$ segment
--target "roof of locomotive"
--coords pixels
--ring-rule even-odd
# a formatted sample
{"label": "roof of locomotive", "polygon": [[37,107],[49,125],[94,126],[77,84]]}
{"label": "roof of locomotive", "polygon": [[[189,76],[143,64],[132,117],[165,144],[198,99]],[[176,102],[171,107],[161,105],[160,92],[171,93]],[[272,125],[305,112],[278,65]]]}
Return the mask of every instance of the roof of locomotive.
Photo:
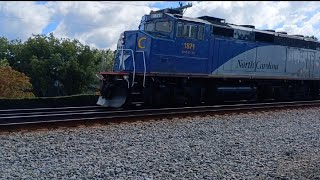
{"label": "roof of locomotive", "polygon": [[191,22],[207,24],[215,26],[219,26],[221,27],[234,29],[254,32],[258,32],[267,34],[271,34],[275,36],[287,37],[290,38],[299,39],[309,41],[319,42],[315,40],[314,39],[305,37],[301,35],[291,35],[287,34],[284,32],[277,32],[273,30],[264,30],[254,29],[256,28],[252,25],[238,25],[230,23],[226,23],[224,19],[214,17],[206,16],[196,17],[198,18],[189,17],[178,14],[164,13],[167,15],[179,20],[182,20]]}
{"label": "roof of locomotive", "polygon": [[[168,8],[162,9],[155,11],[151,11],[149,15],[147,16],[157,15],[162,14],[166,14],[166,15],[176,19],[181,20],[197,23],[199,23],[226,28],[230,29],[241,30],[251,32],[255,32],[273,35],[283,37],[297,39],[308,41],[311,41],[319,43],[318,41],[309,37],[305,37],[302,35],[290,35],[285,32],[277,32],[274,30],[260,30],[255,28],[255,26],[251,25],[238,25],[226,22],[225,19],[209,16],[204,16],[198,17],[196,18],[183,16],[184,9],[189,8],[187,7],[192,7],[192,4],[188,4],[184,6],[183,7],[181,3],[179,8]],[[161,16],[158,17],[162,17],[162,15]]]}

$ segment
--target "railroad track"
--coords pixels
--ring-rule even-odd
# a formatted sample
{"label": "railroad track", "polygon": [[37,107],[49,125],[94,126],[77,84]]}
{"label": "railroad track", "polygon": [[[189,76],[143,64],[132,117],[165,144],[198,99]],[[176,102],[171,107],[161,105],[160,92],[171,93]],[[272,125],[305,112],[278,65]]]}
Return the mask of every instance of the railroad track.
{"label": "railroad track", "polygon": [[151,117],[160,116],[193,115],[219,113],[224,113],[241,111],[264,110],[269,110],[273,109],[299,107],[320,106],[320,100],[315,101],[280,102],[266,103],[242,104],[227,105],[205,106],[189,107],[171,108],[149,109],[113,110],[95,106],[79,107],[52,108],[22,109],[0,110],[0,130],[7,130],[26,127],[30,125],[38,125],[38,127],[48,127],[55,123],[60,123],[59,126],[66,124],[75,124],[83,122],[89,122],[93,123],[97,120],[107,122],[115,122],[123,120]]}
{"label": "railroad track", "polygon": [[100,112],[105,112],[105,108],[98,106],[85,106],[81,107],[69,107],[49,108],[45,108],[23,109],[14,109],[0,110],[0,126],[7,125],[25,124],[32,123],[37,123],[41,121],[40,119],[43,118],[49,118],[44,121],[50,122],[48,121],[64,120],[68,115],[86,113],[90,113],[92,114]]}
{"label": "railroad track", "polygon": [[79,107],[67,107],[49,108],[41,108],[23,109],[0,109],[0,115],[14,113],[23,113],[40,112],[49,112],[65,110],[69,111],[72,110],[77,110],[94,109],[104,109],[103,107],[99,106],[81,106]]}

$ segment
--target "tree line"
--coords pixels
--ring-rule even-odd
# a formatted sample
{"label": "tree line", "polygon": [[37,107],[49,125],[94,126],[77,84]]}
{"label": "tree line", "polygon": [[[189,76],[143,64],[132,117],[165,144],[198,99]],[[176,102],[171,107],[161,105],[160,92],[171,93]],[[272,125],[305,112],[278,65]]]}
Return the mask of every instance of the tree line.
{"label": "tree line", "polygon": [[33,96],[44,97],[70,95],[95,92],[99,86],[99,80],[95,74],[100,71],[110,71],[112,68],[114,52],[109,49],[105,50],[97,49],[81,43],[75,39],[62,38],[58,39],[52,33],[48,35],[33,35],[24,42],[19,39],[9,41],[6,37],[0,37],[0,97],[28,97]]}

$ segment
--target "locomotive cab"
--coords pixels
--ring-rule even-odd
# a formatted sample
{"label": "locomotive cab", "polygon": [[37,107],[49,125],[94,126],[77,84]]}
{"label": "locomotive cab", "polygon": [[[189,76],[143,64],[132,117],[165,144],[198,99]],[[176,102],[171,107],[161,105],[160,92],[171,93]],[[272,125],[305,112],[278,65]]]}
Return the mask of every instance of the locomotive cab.
{"label": "locomotive cab", "polygon": [[139,26],[139,30],[151,36],[151,37],[158,38],[172,39],[173,37],[173,28],[174,23],[173,18],[169,16],[165,13],[161,12],[162,13],[152,13],[152,11],[150,15],[146,15],[142,17],[141,22]]}

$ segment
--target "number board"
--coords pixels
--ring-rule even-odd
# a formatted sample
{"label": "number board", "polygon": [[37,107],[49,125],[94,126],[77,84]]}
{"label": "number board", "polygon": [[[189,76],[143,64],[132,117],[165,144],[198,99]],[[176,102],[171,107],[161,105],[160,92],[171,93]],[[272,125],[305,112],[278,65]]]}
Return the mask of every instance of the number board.
{"label": "number board", "polygon": [[157,13],[159,14],[152,14],[151,13],[150,18],[154,19],[155,18],[161,18],[162,17],[162,13]]}

